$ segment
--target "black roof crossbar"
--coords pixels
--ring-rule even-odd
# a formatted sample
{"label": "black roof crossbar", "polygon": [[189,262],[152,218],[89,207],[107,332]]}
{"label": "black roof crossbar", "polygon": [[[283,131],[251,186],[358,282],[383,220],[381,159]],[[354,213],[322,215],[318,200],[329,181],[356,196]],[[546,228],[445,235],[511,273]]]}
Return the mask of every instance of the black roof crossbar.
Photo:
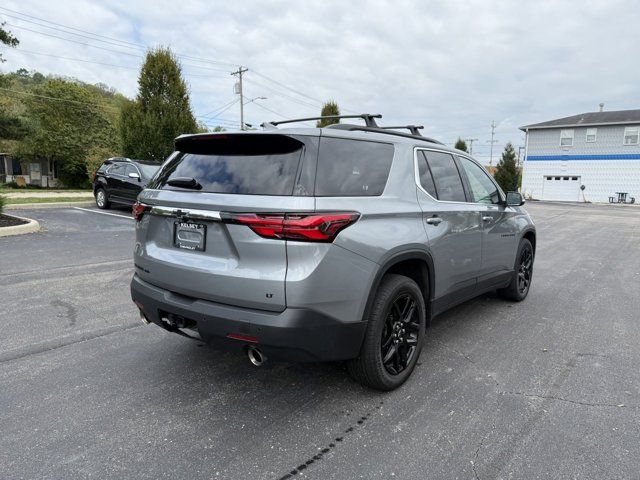
{"label": "black roof crossbar", "polygon": [[272,128],[282,124],[291,123],[295,123],[307,121],[327,119],[347,119],[360,118],[364,120],[367,127],[379,128],[375,120],[377,118],[382,118],[382,114],[359,114],[357,115],[332,115],[312,117],[266,122],[261,125],[264,128]]}
{"label": "black roof crossbar", "polygon": [[424,126],[420,125],[406,125],[404,126],[382,126],[379,128],[386,129],[394,129],[392,130],[401,129],[405,129],[409,130],[412,135],[415,135],[422,136],[419,131],[419,130],[424,128]]}
{"label": "black roof crossbar", "polygon": [[420,140],[441,145],[444,145],[444,143],[432,138],[423,136],[419,134],[415,135],[409,133],[405,133],[388,129],[388,127],[370,127],[347,124],[334,124],[326,127],[332,129],[338,129],[350,131],[359,131],[372,132],[409,138]]}

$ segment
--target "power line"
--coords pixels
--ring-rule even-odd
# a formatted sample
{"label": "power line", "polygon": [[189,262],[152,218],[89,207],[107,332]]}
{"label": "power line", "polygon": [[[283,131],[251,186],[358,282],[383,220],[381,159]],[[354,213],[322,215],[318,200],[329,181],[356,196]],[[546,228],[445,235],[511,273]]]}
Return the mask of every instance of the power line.
{"label": "power line", "polygon": [[235,99],[221,106],[216,108],[213,110],[202,115],[204,117],[206,117],[216,112],[221,109],[234,104],[239,100],[237,99]]}
{"label": "power line", "polygon": [[[119,54],[130,56],[142,59],[146,56],[127,52],[125,52],[83,42],[69,38],[67,38],[56,35],[27,28],[22,26],[7,23],[5,24],[16,28],[46,36],[89,47],[95,48],[109,52]],[[219,68],[215,68],[199,65],[195,65],[181,62],[182,66],[207,70],[224,73],[228,73],[228,70]],[[178,55],[178,57],[187,58],[183,56]],[[18,49],[20,51],[24,51],[26,50]],[[39,53],[31,52],[38,55]],[[68,31],[63,33],[69,33]]]}
{"label": "power line", "polygon": [[[0,7],[0,10],[11,12],[20,16],[12,15],[5,13],[6,16],[28,23],[69,35],[73,35],[90,40],[122,48],[144,51],[148,48],[144,45],[72,27],[4,7]],[[12,27],[66,41],[119,54],[142,58],[142,56],[120,50],[116,50],[44,32],[13,24],[8,24]],[[322,105],[322,101],[306,94],[262,73],[252,70],[257,75],[297,95]],[[198,62],[219,65],[236,66],[232,63],[182,54],[176,53],[179,58],[188,59]],[[309,102],[279,92],[277,93],[305,106],[311,106]],[[189,65],[195,68],[208,68],[200,65]],[[226,70],[216,70],[209,68],[214,71],[226,72]],[[345,108],[344,111],[354,111]],[[27,20],[30,18],[38,21]],[[316,104],[312,106],[316,110]]]}
{"label": "power line", "polygon": [[14,90],[0,87],[0,90],[5,91],[12,93],[30,96],[45,99],[77,104],[87,105],[116,110],[119,110],[119,108],[107,105],[99,104],[100,103],[85,102],[48,96]]}
{"label": "power line", "polygon": [[[323,105],[324,103],[323,101],[305,94],[285,84],[265,75],[258,72],[254,70],[252,70],[253,73],[284,88],[289,90],[301,96],[314,101]],[[347,112],[356,113],[355,111],[346,108],[342,108]]]}
{"label": "power line", "polygon": [[[54,25],[67,29],[89,34],[98,37],[100,37],[128,44],[139,47],[144,47],[144,45],[122,40],[112,37],[102,35],[72,27],[61,24],[48,20],[14,10],[4,7],[0,7],[0,10],[8,11],[17,14],[21,16],[30,18],[48,23]],[[29,21],[18,17],[16,17],[5,13],[4,15],[22,20],[26,22]]]}
{"label": "power line", "polygon": [[215,115],[211,117],[208,116],[209,119],[212,120],[216,118],[221,114],[228,110],[238,102],[240,100],[236,100],[230,104],[226,107],[221,110]]}
{"label": "power line", "polygon": [[[24,17],[35,19],[62,28],[56,28],[5,13],[4,15],[12,18],[32,24],[62,32],[67,34],[79,36],[84,38],[125,48],[136,49],[140,51],[145,51],[149,48],[145,45],[99,34],[54,22],[38,17],[13,10],[0,6],[0,10],[10,11]],[[201,58],[183,54],[178,54],[179,57],[190,59],[197,61],[221,65],[236,66],[232,63]],[[67,31],[72,30],[90,35],[90,37],[76,33]],[[11,25],[17,28],[26,28],[15,25]],[[39,34],[44,32],[35,32]]]}
{"label": "power line", "polygon": [[275,89],[275,88],[265,85],[255,81],[256,80],[245,79],[246,82],[265,88],[276,94],[288,99],[293,102],[306,107],[310,107],[316,110],[320,108],[321,104],[315,105],[301,99],[299,99]]}
{"label": "power line", "polygon": [[[255,105],[263,109],[280,117],[285,119],[289,119],[291,117],[288,117],[276,111],[264,106],[264,105],[257,103],[255,103]],[[305,125],[313,127],[313,126],[307,123],[301,122],[304,126]]]}
{"label": "power line", "polygon": [[20,48],[16,49],[8,47],[0,46],[1,47],[6,50],[10,50],[28,54],[33,55],[45,56],[54,58],[95,64],[120,68],[139,70],[139,67],[119,65],[115,64],[94,61],[88,60],[57,55],[44,53],[25,50]]}

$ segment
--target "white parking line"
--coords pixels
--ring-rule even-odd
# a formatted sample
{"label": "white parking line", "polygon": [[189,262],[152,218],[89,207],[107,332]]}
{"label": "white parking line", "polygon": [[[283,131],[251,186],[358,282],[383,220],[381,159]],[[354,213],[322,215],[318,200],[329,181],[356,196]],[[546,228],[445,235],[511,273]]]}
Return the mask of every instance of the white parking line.
{"label": "white parking line", "polygon": [[133,217],[129,216],[122,215],[96,210],[78,207],[72,207],[75,209],[89,212],[107,215],[117,217],[123,218],[131,220],[134,220]]}

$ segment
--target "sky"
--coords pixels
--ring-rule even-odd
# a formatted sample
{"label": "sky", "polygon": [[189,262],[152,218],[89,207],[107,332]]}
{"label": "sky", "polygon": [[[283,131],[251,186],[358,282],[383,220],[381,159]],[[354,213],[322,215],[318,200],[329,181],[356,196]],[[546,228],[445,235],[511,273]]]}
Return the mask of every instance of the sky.
{"label": "sky", "polygon": [[640,108],[640,64],[637,60],[639,13],[637,2],[622,0],[569,2],[551,1],[348,1],[190,0],[179,2],[139,0],[90,1],[84,0],[4,0],[0,8],[0,20],[21,41],[17,49],[0,48],[6,62],[0,65],[2,73],[24,68],[54,75],[72,76],[89,83],[103,82],[130,97],[136,96],[138,72],[147,47],[168,46],[178,55],[190,92],[193,110],[200,121],[230,129],[239,128],[239,105],[231,72],[242,66],[249,69],[244,77],[245,121],[258,126],[262,121],[318,115],[322,102],[331,99],[339,104],[343,114],[382,113],[382,124],[424,124],[423,133],[452,145],[458,137],[475,139],[472,154],[488,165],[490,156],[491,122],[496,121],[493,165],[509,140],[517,148],[525,143],[519,126],[595,110],[602,101],[607,111]]}

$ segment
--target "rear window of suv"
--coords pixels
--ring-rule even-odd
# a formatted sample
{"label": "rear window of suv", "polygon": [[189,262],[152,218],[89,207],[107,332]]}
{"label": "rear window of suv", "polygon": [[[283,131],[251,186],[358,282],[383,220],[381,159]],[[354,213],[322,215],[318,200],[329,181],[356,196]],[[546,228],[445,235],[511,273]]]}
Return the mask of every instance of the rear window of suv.
{"label": "rear window of suv", "polygon": [[202,186],[201,192],[235,194],[293,196],[298,169],[306,146],[293,138],[278,136],[256,136],[244,135],[240,139],[222,135],[217,137],[198,139],[184,143],[184,149],[169,160],[155,180],[153,188],[180,190],[184,189],[167,185],[170,179],[180,177],[195,178]]}
{"label": "rear window of suv", "polygon": [[382,194],[386,184],[393,158],[394,150],[393,145],[384,143],[346,139],[323,137],[320,142],[315,189],[315,196],[378,196]]}

